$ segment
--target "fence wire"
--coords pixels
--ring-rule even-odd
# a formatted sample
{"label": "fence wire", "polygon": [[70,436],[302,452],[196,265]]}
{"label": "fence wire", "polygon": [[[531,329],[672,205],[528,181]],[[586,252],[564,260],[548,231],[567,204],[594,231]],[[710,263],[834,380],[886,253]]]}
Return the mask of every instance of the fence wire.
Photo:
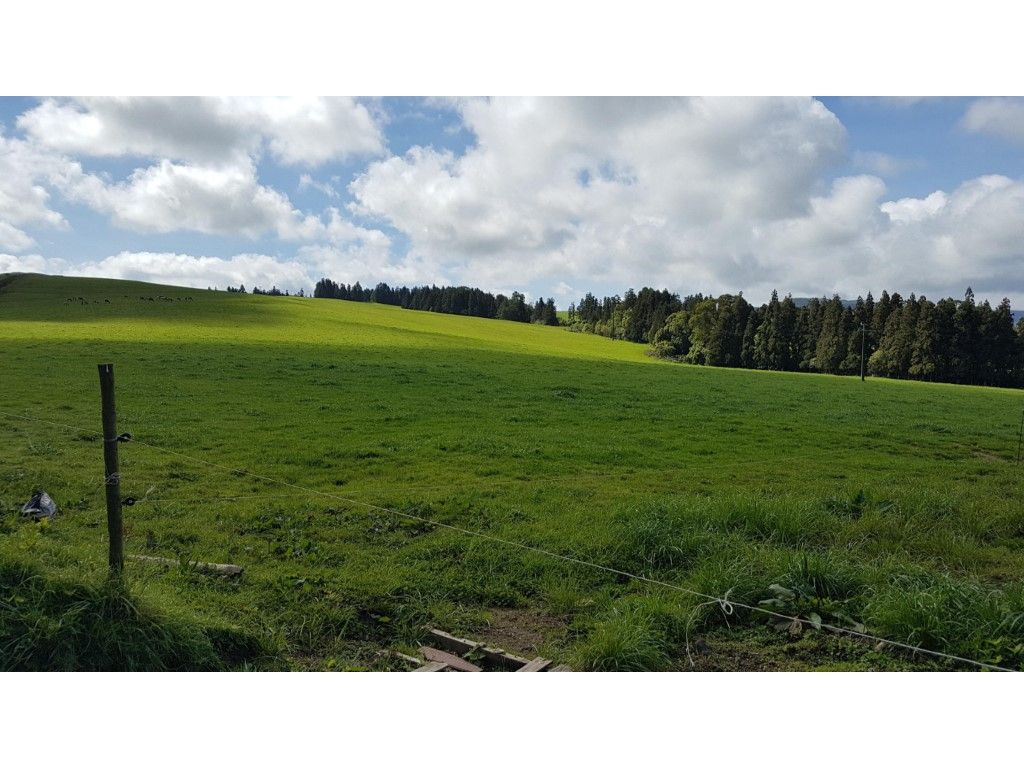
{"label": "fence wire", "polygon": [[[245,476],[290,488],[303,493],[333,500],[414,521],[437,528],[451,531],[580,566],[667,589],[704,600],[706,605],[717,605],[727,617],[731,615],[739,608],[787,622],[796,622],[802,625],[876,643],[881,647],[890,647],[991,671],[1012,672],[1016,670],[964,657],[893,640],[854,629],[777,612],[760,605],[752,605],[730,598],[729,594],[716,596],[688,588],[681,585],[653,578],[524,543],[448,523],[437,521],[414,513],[394,509],[369,502],[307,487],[278,478],[261,474],[242,467],[232,467],[133,438],[130,442],[148,449],[232,474]],[[74,426],[32,417],[0,411],[0,415],[49,424],[67,429],[78,430]]]}

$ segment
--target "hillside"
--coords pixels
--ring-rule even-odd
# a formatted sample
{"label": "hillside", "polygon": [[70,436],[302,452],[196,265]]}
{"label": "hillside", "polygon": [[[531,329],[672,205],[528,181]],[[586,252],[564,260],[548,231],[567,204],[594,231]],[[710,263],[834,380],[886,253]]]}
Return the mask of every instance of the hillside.
{"label": "hillside", "polygon": [[[0,581],[0,601],[30,577],[77,585],[100,583],[105,565],[97,362],[115,363],[119,426],[140,441],[121,446],[123,492],[143,501],[126,509],[126,552],[241,564],[247,571],[237,584],[133,563],[128,570],[134,592],[162,621],[260,651],[229,653],[216,663],[319,668],[386,667],[377,650],[414,645],[425,623],[591,668],[690,668],[685,643],[701,637],[697,668],[889,668],[933,664],[814,631],[793,638],[741,610],[726,628],[721,611],[695,598],[391,514],[390,509],[533,546],[753,604],[773,597],[772,583],[789,587],[796,596],[785,611],[867,628],[890,639],[1018,666],[1024,661],[1021,581],[1024,502],[1016,454],[1023,399],[1017,391],[688,366],[654,361],[640,346],[550,327],[409,311],[373,304],[231,294],[117,281],[19,275],[0,278],[0,453],[0,556],[11,577]],[[48,527],[19,521],[17,510],[36,487],[47,489],[63,510]],[[70,628],[36,624],[39,646],[61,648],[74,641]],[[320,492],[321,496],[226,469],[237,468]],[[0,649],[17,626],[0,617]],[[0,666],[27,665],[11,655]]]}

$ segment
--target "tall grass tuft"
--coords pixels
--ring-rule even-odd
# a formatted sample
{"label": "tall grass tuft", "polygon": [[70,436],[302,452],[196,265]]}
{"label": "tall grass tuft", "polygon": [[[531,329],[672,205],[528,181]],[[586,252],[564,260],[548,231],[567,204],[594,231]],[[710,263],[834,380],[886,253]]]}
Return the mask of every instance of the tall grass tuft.
{"label": "tall grass tuft", "polygon": [[658,626],[657,618],[642,606],[628,604],[613,608],[594,628],[587,638],[575,648],[573,661],[576,668],[585,671],[659,671],[671,667],[670,644],[663,627]]}
{"label": "tall grass tuft", "polygon": [[723,537],[707,529],[701,521],[692,519],[683,507],[648,503],[636,506],[619,513],[617,519],[619,538],[617,561],[620,568],[647,571],[687,567],[720,549],[723,544]]}
{"label": "tall grass tuft", "polygon": [[1021,668],[1024,663],[1024,591],[1020,587],[1004,590],[991,588],[973,580],[921,572],[892,579],[887,587],[878,591],[870,600],[865,611],[866,620],[871,630],[889,638],[930,649],[972,658],[976,660]]}
{"label": "tall grass tuft", "polygon": [[115,582],[87,585],[48,579],[27,564],[0,561],[0,664],[5,671],[110,671],[219,670],[237,667],[257,661],[267,653],[255,637],[229,628],[201,627],[158,614],[132,596],[121,584]]}

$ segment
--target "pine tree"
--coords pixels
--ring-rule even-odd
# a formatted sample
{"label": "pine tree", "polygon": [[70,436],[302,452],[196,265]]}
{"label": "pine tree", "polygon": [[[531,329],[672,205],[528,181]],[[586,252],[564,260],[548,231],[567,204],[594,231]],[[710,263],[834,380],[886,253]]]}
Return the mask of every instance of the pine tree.
{"label": "pine tree", "polygon": [[546,325],[550,325],[554,326],[559,324],[557,313],[557,309],[555,304],[553,298],[549,298],[545,303],[544,321]]}
{"label": "pine tree", "polygon": [[763,319],[755,334],[753,345],[753,361],[754,367],[764,370],[783,370],[781,323],[781,308],[777,291],[773,291],[769,302],[765,307]]}
{"label": "pine tree", "polygon": [[717,366],[736,367],[740,365],[743,333],[746,325],[746,317],[749,311],[749,306],[741,295],[734,296],[722,294],[713,304],[710,323],[704,340],[705,356],[705,364]]}
{"label": "pine tree", "polygon": [[866,300],[859,296],[850,312],[848,323],[848,330],[846,354],[841,367],[841,372],[849,374],[857,374],[860,370],[860,366],[862,339],[861,325],[866,329],[870,324]]}
{"label": "pine tree", "polygon": [[815,350],[815,366],[817,370],[828,373],[839,373],[841,365],[846,356],[847,347],[848,323],[846,312],[840,299],[837,295],[825,304],[822,319],[821,328]]}
{"label": "pine tree", "polygon": [[761,312],[757,309],[752,309],[749,313],[742,339],[740,361],[741,366],[745,368],[755,368],[755,341],[761,322]]}
{"label": "pine tree", "polygon": [[975,383],[976,375],[976,350],[978,342],[978,321],[973,290],[968,286],[964,300],[958,304],[954,318],[952,346],[951,375],[955,383]]}
{"label": "pine tree", "polygon": [[920,299],[916,326],[911,346],[910,362],[908,372],[910,378],[930,381],[934,379],[940,367],[939,352],[939,341],[937,337],[936,314],[935,306],[924,297]]}
{"label": "pine tree", "polygon": [[986,310],[980,333],[985,340],[983,351],[985,364],[983,371],[983,383],[998,386],[1005,386],[1013,384],[1013,374],[1016,367],[1015,355],[1016,351],[1016,337],[1013,324],[1012,310],[1008,299],[1004,298],[994,310],[990,309],[988,303],[983,304]]}
{"label": "pine tree", "polygon": [[873,352],[877,349],[881,342],[889,316],[893,310],[891,299],[887,291],[883,290],[881,297],[875,306],[871,321],[870,330],[870,336],[873,341],[871,352]]}
{"label": "pine tree", "polygon": [[811,298],[799,314],[794,358],[797,370],[808,371],[817,370],[815,359],[818,341],[822,325],[822,302],[816,298]]}
{"label": "pine tree", "polygon": [[912,359],[912,352],[918,321],[920,304],[913,293],[901,308],[900,322],[897,329],[897,336],[894,342],[895,359],[897,370],[896,375],[900,378],[908,378]]}
{"label": "pine tree", "polygon": [[797,348],[797,327],[799,311],[791,296],[787,294],[780,304],[778,328],[778,346],[781,365],[781,370],[793,371],[798,369]]}

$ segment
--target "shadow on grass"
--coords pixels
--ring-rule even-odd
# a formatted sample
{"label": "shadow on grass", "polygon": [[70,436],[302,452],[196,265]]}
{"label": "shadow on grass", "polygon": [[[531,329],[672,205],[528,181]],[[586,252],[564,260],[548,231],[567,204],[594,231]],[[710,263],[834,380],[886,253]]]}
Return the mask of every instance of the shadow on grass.
{"label": "shadow on grass", "polygon": [[201,626],[162,615],[132,596],[124,586],[110,581],[92,585],[51,579],[25,563],[0,561],[0,670],[9,671],[210,671],[246,668],[267,659],[269,655],[258,638],[233,628]]}
{"label": "shadow on grass", "polygon": [[69,279],[47,275],[8,273],[0,275],[0,319],[24,322],[52,322],[83,323],[116,321],[170,323],[179,323],[191,326],[205,324],[258,324],[262,326],[287,322],[290,316],[281,312],[286,297],[269,297],[256,299],[250,295],[121,280],[95,279]]}

